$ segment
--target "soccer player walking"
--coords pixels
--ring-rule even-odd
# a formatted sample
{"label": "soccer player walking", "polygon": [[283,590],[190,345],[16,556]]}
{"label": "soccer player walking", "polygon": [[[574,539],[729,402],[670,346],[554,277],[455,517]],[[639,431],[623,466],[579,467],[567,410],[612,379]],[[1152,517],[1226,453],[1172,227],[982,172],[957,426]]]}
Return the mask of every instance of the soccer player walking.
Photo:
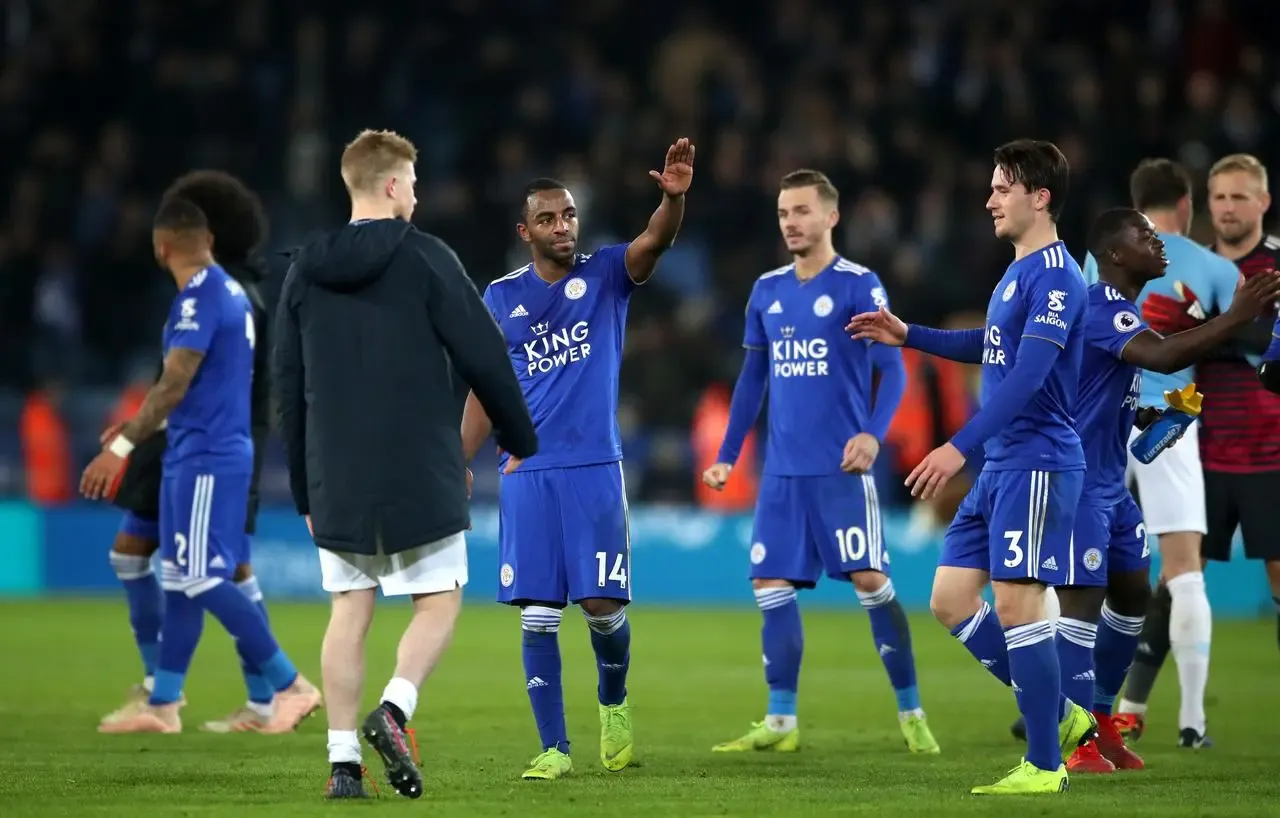
{"label": "soccer player walking", "polygon": [[[1097,733],[1092,715],[1063,696],[1053,630],[1045,615],[1045,587],[1063,584],[1069,568],[1072,527],[1084,480],[1085,454],[1074,425],[1087,295],[1081,272],[1057,236],[1056,220],[1064,205],[1070,171],[1065,157],[1053,143],[1020,139],[997,148],[988,208],[998,237],[1012,242],[1016,256],[991,296],[983,329],[944,331],[904,323],[884,308],[854,316],[848,327],[857,338],[910,347],[958,361],[982,364],[982,408],[949,442],[931,452],[906,479],[914,497],[930,498],[963,467],[968,455],[984,445],[986,464],[946,533],[931,602],[935,614],[995,676],[1011,686],[1027,725],[1028,747],[1023,761],[995,785],[975,787],[974,794],[1056,793],[1068,789],[1068,776],[1062,757]],[[989,581],[994,589],[995,616],[980,594]]]}
{"label": "soccer player walking", "polygon": [[146,707],[101,727],[104,732],[180,732],[179,712],[185,676],[203,630],[205,611],[212,613],[232,635],[244,660],[270,684],[281,719],[287,722],[315,709],[321,697],[279,648],[258,606],[231,582],[239,565],[248,562],[246,520],[254,460],[250,407],[255,340],[254,310],[242,287],[212,260],[213,238],[203,211],[187,199],[166,199],[155,217],[153,240],[157,260],[172,274],[178,288],[164,333],[164,371],[133,419],[123,425],[86,469],[80,487],[90,500],[102,497],[121,472],[133,447],[168,421],[160,509],[160,539],[165,610],[153,688]]}
{"label": "soccer player walking", "polygon": [[322,672],[328,706],[329,798],[363,798],[357,722],[364,680],[364,647],[379,586],[386,596],[409,596],[414,613],[398,647],[394,674],[383,690],[380,705],[364,718],[361,733],[383,760],[391,785],[404,797],[420,798],[424,786],[406,726],[418,707],[419,690],[451,640],[468,572],[464,532],[469,526],[466,470],[462,458],[449,363],[453,364],[497,422],[499,441],[523,457],[536,452],[536,437],[499,333],[456,255],[440,239],[412,228],[416,150],[410,141],[388,131],[365,131],[344,149],[340,169],[351,199],[351,223],[301,247],[286,278],[277,314],[274,372],[293,499],[319,546],[322,587],[332,595],[332,611],[322,648]]}
{"label": "soccer player walking", "polygon": [[[631,629],[624,609],[631,599],[630,544],[620,438],[617,422],[618,384],[627,309],[633,291],[650,279],[660,256],[675,242],[693,175],[695,147],[683,137],[668,149],[662,171],[650,171],[663,196],[644,231],[629,243],[604,247],[591,254],[578,253],[579,214],[572,195],[562,183],[547,179],[534,180],[524,191],[518,234],[530,246],[533,262],[489,284],[483,297],[505,336],[510,357],[533,416],[540,442],[538,455],[529,459],[507,449],[501,454],[499,602],[520,608],[526,684],[542,748],[522,778],[556,780],[573,770],[565,720],[558,632],[567,602],[582,606],[597,661],[601,763],[610,771],[623,771],[633,760],[633,734],[626,686]],[[491,430],[487,409],[471,395],[462,420],[464,454],[472,459]]]}
{"label": "soccer player walking", "polygon": [[769,399],[767,448],[752,537],[750,575],[756,601],[763,614],[762,642],[769,695],[765,718],[742,737],[713,747],[718,752],[763,750],[789,752],[798,749],[797,695],[804,640],[796,589],[813,587],[822,575],[851,584],[870,617],[873,639],[896,694],[900,729],[911,753],[939,753],[921,708],[909,626],[889,576],[889,559],[883,542],[876,483],[870,471],[906,386],[901,351],[893,346],[848,340],[844,334],[845,316],[888,308],[887,294],[875,273],[836,254],[831,233],[838,220],[838,191],[823,173],[801,169],[783,177],[778,200],[779,226],[794,263],[759,277],[747,305],[744,364],[732,397],[728,428],[717,462],[703,473],[704,483],[717,490],[724,488],[748,432],[754,426],[767,388]]}

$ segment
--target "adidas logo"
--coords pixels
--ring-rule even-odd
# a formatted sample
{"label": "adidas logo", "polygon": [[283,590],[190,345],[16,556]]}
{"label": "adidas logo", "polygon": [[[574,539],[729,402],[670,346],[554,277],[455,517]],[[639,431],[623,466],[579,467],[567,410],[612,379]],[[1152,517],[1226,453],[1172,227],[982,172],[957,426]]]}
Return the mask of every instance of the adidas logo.
{"label": "adidas logo", "polygon": [[529,679],[527,683],[527,689],[539,688],[548,686],[548,683],[543,680],[539,677],[536,676]]}
{"label": "adidas logo", "polygon": [[509,318],[515,319],[513,318],[528,317],[528,312],[522,303],[510,312]]}
{"label": "adidas logo", "polygon": [[1059,569],[1058,568],[1055,557],[1051,557],[1046,560],[1042,563],[1040,567],[1047,570],[1051,570],[1055,571]]}
{"label": "adidas logo", "polygon": [[979,661],[985,668],[989,669],[993,667],[996,663],[996,661],[991,659],[983,659]]}
{"label": "adidas logo", "polygon": [[763,655],[763,664],[766,668],[767,667],[771,664],[767,655]]}
{"label": "adidas logo", "polygon": [[782,306],[779,301],[775,300],[770,306],[767,310],[767,314],[779,314],[783,312]]}
{"label": "adidas logo", "polygon": [[878,649],[878,653],[882,658],[890,653],[894,652],[894,648],[887,644],[881,644]]}
{"label": "adidas logo", "polygon": [[1095,681],[1095,674],[1093,670],[1088,670],[1082,673],[1077,674],[1072,677],[1074,681]]}
{"label": "adidas logo", "polygon": [[227,567],[225,562],[220,555],[217,555],[210,561],[209,566],[210,568],[219,569],[224,569]]}

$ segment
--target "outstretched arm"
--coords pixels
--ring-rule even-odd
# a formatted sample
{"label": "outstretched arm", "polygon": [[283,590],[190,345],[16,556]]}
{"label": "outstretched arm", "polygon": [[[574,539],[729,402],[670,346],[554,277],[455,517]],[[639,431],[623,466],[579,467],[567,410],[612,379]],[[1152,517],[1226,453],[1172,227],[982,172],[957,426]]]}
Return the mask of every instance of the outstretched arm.
{"label": "outstretched arm", "polygon": [[982,363],[985,332],[985,328],[978,328],[959,330],[943,330],[911,324],[908,329],[904,345],[935,356],[963,363],[974,364]]}

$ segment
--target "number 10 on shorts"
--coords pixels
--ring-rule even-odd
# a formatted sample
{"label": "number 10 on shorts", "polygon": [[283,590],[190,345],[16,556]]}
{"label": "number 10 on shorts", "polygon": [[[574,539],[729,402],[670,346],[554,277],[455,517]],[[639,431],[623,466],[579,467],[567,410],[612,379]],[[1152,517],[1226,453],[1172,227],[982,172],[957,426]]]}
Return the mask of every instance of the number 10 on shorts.
{"label": "number 10 on shorts", "polygon": [[620,553],[615,555],[611,569],[609,565],[609,553],[597,551],[595,555],[598,567],[598,586],[603,588],[610,582],[617,582],[620,588],[626,589],[627,585],[627,576],[624,564],[624,554]]}

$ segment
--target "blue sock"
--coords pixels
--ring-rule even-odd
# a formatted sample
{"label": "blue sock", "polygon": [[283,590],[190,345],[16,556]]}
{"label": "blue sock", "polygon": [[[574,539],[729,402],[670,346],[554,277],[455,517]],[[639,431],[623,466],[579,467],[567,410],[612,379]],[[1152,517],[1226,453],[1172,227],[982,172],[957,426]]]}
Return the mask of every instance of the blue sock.
{"label": "blue sock", "polygon": [[170,704],[179,700],[183,691],[185,676],[202,634],[204,623],[204,610],[200,603],[180,591],[165,591],[165,615],[161,635],[157,667],[150,702],[154,705]]}
{"label": "blue sock", "polygon": [[1051,624],[1046,620],[1010,628],[1005,632],[1012,683],[1019,709],[1025,720],[1027,739],[1026,760],[1041,770],[1057,771],[1062,763],[1059,735],[1060,712],[1062,701],[1060,668]]}
{"label": "blue sock", "polygon": [[989,604],[983,600],[977,613],[950,631],[980,663],[1006,686],[1011,684],[1010,663],[1005,634]]}
{"label": "blue sock", "polygon": [[792,587],[769,587],[755,590],[754,595],[763,615],[762,640],[766,680],[769,691],[767,716],[793,720],[796,716],[798,683],[804,644],[803,628],[797,602],[796,590]]}
{"label": "blue sock", "polygon": [[1095,668],[1094,710],[1106,714],[1111,714],[1115,699],[1119,694],[1135,655],[1141,632],[1145,622],[1145,616],[1123,616],[1115,613],[1104,603],[1101,614],[1101,623],[1098,628],[1094,654]]}
{"label": "blue sock", "polygon": [[157,668],[159,652],[159,641],[164,609],[164,597],[158,580],[153,571],[150,558],[119,553],[113,550],[110,554],[110,562],[126,593],[130,622],[146,676],[153,677]]}
{"label": "blue sock", "polygon": [[1055,639],[1061,674],[1061,692],[1065,696],[1088,711],[1093,709],[1095,681],[1094,655],[1098,624],[1072,618],[1060,618],[1057,623],[1057,631]]}
{"label": "blue sock", "polygon": [[291,686],[298,676],[297,670],[276,642],[258,608],[239,589],[229,582],[221,582],[198,594],[195,599],[219,621],[236,642],[238,651],[245,661],[258,669],[274,691],[281,691]]}
{"label": "blue sock", "polygon": [[543,749],[557,749],[566,754],[570,752],[570,744],[567,738],[562,680],[562,661],[558,643],[558,630],[562,616],[562,610],[543,606],[529,606],[521,610],[523,664],[525,669],[527,690]]}
{"label": "blue sock", "polygon": [[[272,686],[253,664],[246,659],[237,640],[237,651],[240,655],[241,666],[248,693],[248,701],[257,704],[270,704],[274,697],[274,690]],[[239,589],[259,610],[270,627],[263,595],[256,577],[252,577],[236,584]]]}
{"label": "blue sock", "polygon": [[623,607],[616,612],[598,617],[589,615],[585,616],[590,632],[590,638],[597,662],[598,674],[598,701],[604,705],[620,705],[627,696],[626,682],[629,665],[629,649],[631,637],[631,628]]}
{"label": "blue sock", "polygon": [[897,599],[892,581],[887,581],[879,590],[869,593],[857,592],[858,599],[869,615],[872,633],[877,649],[895,692],[899,712],[908,712],[921,708],[909,626],[905,612]]}

